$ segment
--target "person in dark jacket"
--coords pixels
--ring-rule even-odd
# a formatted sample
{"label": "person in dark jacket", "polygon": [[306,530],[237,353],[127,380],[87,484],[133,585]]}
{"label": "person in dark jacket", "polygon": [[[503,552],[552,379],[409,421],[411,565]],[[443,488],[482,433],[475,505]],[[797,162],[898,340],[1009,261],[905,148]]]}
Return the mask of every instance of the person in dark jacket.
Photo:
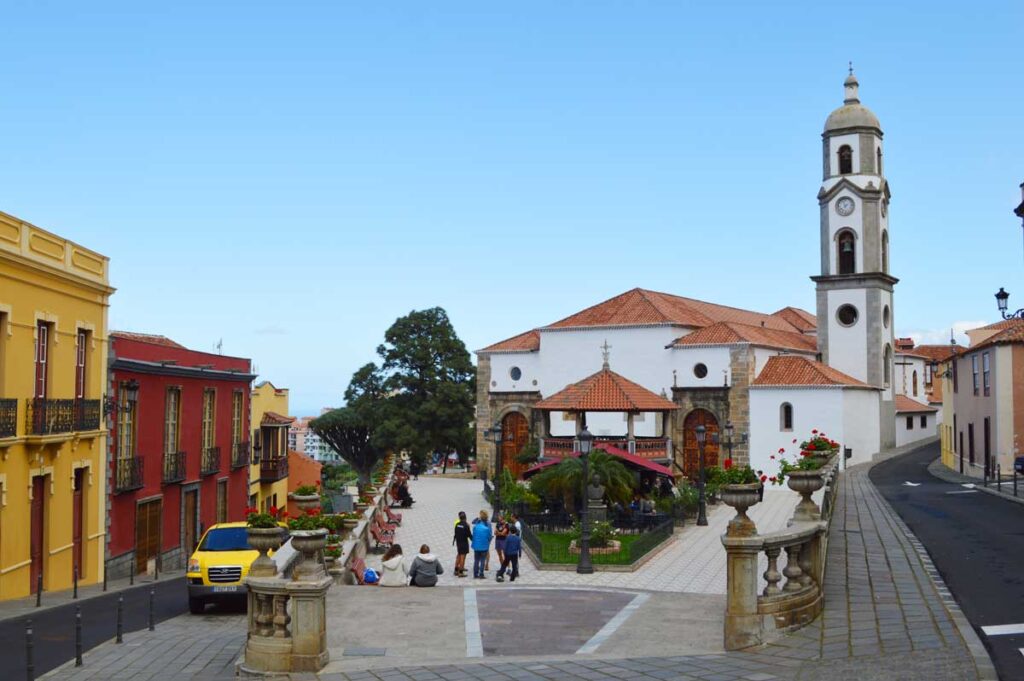
{"label": "person in dark jacket", "polygon": [[410,586],[427,587],[435,586],[438,580],[438,576],[443,574],[443,567],[437,557],[430,552],[429,546],[425,544],[421,546],[419,555],[415,558],[409,570],[410,582]]}
{"label": "person in dark jacket", "polygon": [[466,577],[465,561],[470,549],[470,541],[472,537],[472,531],[468,522],[465,511],[459,511],[458,518],[454,530],[453,543],[456,547],[457,551],[454,573],[457,577]]}
{"label": "person in dark jacket", "polygon": [[511,526],[509,530],[509,534],[505,541],[504,558],[497,574],[496,581],[503,582],[506,569],[511,566],[509,582],[514,582],[519,575],[519,558],[521,551],[521,538],[518,531],[515,526]]}

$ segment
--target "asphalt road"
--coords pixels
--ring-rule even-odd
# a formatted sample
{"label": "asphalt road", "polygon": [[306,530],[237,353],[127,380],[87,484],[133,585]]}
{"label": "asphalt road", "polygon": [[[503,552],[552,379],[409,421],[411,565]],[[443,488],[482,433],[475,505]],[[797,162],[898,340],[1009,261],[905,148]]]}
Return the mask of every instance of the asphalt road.
{"label": "asphalt road", "polygon": [[[34,663],[36,678],[75,657],[75,604],[40,611],[30,616],[34,632]],[[101,596],[81,600],[83,652],[114,638],[116,633],[116,614],[118,593],[108,593]],[[29,617],[0,620],[0,679],[18,681],[27,678],[26,637],[26,621]],[[156,582],[154,604],[156,629],[159,633],[159,622],[187,612],[187,597],[184,577]],[[150,583],[119,592],[124,598],[124,632],[148,628],[148,614]],[[244,599],[235,604],[208,606],[207,614],[222,612],[234,614],[245,609]]]}
{"label": "asphalt road", "polygon": [[927,473],[927,466],[939,456],[939,444],[935,443],[877,465],[869,473],[870,479],[924,545],[962,610],[990,652],[1002,681],[1024,681],[1024,634],[988,636],[980,628],[993,625],[1024,624],[1024,506],[980,491],[972,492],[961,485],[943,481]]}

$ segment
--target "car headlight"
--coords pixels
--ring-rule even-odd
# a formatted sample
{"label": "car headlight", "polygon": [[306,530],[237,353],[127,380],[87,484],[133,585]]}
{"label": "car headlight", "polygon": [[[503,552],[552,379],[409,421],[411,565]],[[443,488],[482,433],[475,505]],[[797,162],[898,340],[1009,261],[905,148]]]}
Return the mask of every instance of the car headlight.
{"label": "car headlight", "polygon": [[197,558],[193,558],[188,561],[187,570],[188,573],[198,573],[201,571],[200,562]]}

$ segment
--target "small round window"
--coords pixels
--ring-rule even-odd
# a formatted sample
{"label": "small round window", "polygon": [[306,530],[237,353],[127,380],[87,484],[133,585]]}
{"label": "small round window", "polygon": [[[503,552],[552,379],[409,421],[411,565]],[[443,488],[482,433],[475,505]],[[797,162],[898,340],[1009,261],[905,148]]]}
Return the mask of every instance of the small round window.
{"label": "small round window", "polygon": [[513,381],[518,381],[522,377],[522,373],[519,367],[513,365],[509,372],[510,376]]}
{"label": "small round window", "polygon": [[838,308],[836,315],[838,322],[844,326],[852,326],[858,321],[858,311],[853,305],[845,304]]}
{"label": "small round window", "polygon": [[698,363],[694,366],[693,371],[694,375],[698,378],[703,378],[707,376],[708,370],[705,364],[701,363]]}
{"label": "small round window", "polygon": [[883,309],[883,323],[885,328],[888,328],[890,324],[890,309],[887,304]]}

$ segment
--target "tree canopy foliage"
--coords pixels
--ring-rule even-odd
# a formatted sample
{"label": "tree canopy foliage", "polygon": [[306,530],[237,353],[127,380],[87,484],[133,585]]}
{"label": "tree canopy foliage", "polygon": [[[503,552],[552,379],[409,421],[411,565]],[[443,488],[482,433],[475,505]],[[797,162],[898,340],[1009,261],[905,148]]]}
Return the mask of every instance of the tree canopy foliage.
{"label": "tree canopy foliage", "polygon": [[382,364],[368,363],[356,371],[345,393],[346,406],[355,412],[362,421],[372,426],[368,445],[383,450],[405,451],[420,461],[431,452],[470,454],[475,441],[471,427],[475,390],[475,370],[466,347],[458,337],[445,311],[436,307],[427,310],[413,311],[395,321],[385,333],[384,342],[376,348]]}
{"label": "tree canopy foliage", "polygon": [[[572,509],[583,488],[583,461],[578,457],[564,459],[557,464],[537,473],[530,482],[530,490],[540,496],[550,499],[563,499],[566,509]],[[591,475],[596,473],[601,483],[605,488],[605,496],[609,501],[627,504],[631,501],[635,483],[634,476],[619,459],[600,449],[593,449],[589,455],[589,467]]]}
{"label": "tree canopy foliage", "polygon": [[326,413],[311,421],[309,428],[338,453],[341,458],[348,463],[357,474],[360,487],[364,487],[370,484],[372,471],[377,462],[385,456],[386,450],[375,443],[375,427],[356,409],[349,407],[343,407]]}

